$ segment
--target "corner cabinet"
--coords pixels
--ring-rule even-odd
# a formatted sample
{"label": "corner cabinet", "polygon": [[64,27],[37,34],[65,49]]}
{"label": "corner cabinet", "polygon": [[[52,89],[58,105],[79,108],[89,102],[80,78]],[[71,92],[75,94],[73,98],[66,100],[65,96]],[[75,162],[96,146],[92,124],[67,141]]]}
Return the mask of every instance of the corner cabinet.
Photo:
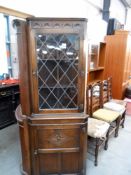
{"label": "corner cabinet", "polygon": [[87,138],[87,116],[85,113],[85,97],[86,71],[85,67],[86,63],[85,47],[84,47],[86,40],[86,19],[68,18],[31,18],[26,21],[15,20],[14,23],[17,27],[18,45],[18,50],[20,66],[20,79],[21,101],[21,107],[19,106],[16,111],[16,116],[19,123],[22,155],[23,172],[29,175],[66,174],[86,174],[86,160]]}

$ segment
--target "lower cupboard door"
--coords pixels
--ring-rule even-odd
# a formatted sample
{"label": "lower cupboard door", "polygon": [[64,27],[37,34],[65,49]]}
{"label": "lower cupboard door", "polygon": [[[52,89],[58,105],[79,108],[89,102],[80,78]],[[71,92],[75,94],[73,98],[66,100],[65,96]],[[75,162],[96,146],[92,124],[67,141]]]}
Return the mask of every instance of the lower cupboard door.
{"label": "lower cupboard door", "polygon": [[57,153],[45,154],[41,154],[37,157],[39,157],[39,175],[56,174],[75,174],[80,172],[79,167],[79,163],[80,163],[78,158],[79,156],[79,152],[77,153]]}
{"label": "lower cupboard door", "polygon": [[80,124],[76,124],[76,126],[73,122],[73,124],[63,124],[59,126],[55,125],[53,125],[41,126],[32,128],[31,132],[32,144],[32,158],[33,162],[32,163],[33,175],[45,175],[52,174],[50,175],[66,174],[70,175],[79,174],[83,174],[84,168],[85,170],[84,166],[86,151],[87,130],[86,127],[87,124],[84,125]]}

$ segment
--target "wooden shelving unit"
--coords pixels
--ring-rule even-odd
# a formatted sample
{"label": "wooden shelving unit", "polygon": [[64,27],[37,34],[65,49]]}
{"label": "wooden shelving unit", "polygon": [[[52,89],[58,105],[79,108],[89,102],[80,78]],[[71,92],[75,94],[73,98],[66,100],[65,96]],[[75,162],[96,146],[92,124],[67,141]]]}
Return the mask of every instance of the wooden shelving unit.
{"label": "wooden shelving unit", "polygon": [[112,78],[112,94],[113,98],[122,99],[124,96],[124,92],[130,80],[131,70],[131,37],[130,32],[122,30],[118,30],[117,32],[116,30],[114,35],[109,35],[105,37],[106,45],[106,60],[105,64],[104,77],[105,79],[111,76]]}
{"label": "wooden shelving unit", "polygon": [[98,43],[100,44],[90,45],[89,48],[89,55],[88,70],[88,81],[87,79],[88,84],[91,83],[102,80],[103,78],[104,73],[105,59],[105,55],[106,43],[102,42]]}

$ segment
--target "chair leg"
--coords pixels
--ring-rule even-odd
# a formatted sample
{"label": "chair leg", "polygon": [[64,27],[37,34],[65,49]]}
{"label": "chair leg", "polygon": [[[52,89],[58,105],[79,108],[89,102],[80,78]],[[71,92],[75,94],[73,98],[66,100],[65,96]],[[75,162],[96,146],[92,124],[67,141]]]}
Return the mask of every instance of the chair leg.
{"label": "chair leg", "polygon": [[115,137],[118,137],[119,128],[121,119],[121,116],[119,116],[116,121],[116,126],[115,133]]}
{"label": "chair leg", "polygon": [[106,135],[106,139],[104,149],[107,150],[108,148],[108,142],[109,138],[110,126]]}
{"label": "chair leg", "polygon": [[122,128],[124,128],[125,118],[126,111],[125,111],[122,116],[122,123],[121,124]]}
{"label": "chair leg", "polygon": [[94,163],[96,167],[98,164],[98,158],[99,146],[100,138],[96,138],[96,142],[95,153],[95,162]]}

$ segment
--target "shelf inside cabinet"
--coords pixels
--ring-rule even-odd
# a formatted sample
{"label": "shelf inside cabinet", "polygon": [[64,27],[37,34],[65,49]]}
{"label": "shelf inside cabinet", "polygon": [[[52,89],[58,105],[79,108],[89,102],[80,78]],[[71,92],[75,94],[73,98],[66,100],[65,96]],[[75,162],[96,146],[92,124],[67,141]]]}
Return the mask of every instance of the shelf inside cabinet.
{"label": "shelf inside cabinet", "polygon": [[97,44],[90,44],[89,47],[89,65],[90,69],[91,69],[98,66],[98,61],[99,49],[99,45]]}
{"label": "shelf inside cabinet", "polygon": [[[88,84],[91,84],[97,82],[101,80],[103,80],[105,65],[105,56],[106,48],[106,44],[105,42],[101,42],[99,43],[98,43],[91,45],[90,46],[91,49],[89,51],[91,50],[91,52],[89,52],[89,56],[88,68],[89,72],[88,70],[88,77],[87,75],[88,79],[87,80]],[[94,55],[92,54],[95,53]]]}
{"label": "shelf inside cabinet", "polygon": [[104,67],[99,67],[94,69],[93,69],[89,71],[88,78],[88,83],[89,83],[92,82],[90,83],[98,81],[103,79],[103,75]]}
{"label": "shelf inside cabinet", "polygon": [[97,79],[89,81],[89,84],[98,83],[96,82],[102,81],[100,79]]}
{"label": "shelf inside cabinet", "polygon": [[106,43],[104,43],[100,42],[99,53],[99,60],[98,67],[103,67],[105,64],[105,57],[106,47]]}

